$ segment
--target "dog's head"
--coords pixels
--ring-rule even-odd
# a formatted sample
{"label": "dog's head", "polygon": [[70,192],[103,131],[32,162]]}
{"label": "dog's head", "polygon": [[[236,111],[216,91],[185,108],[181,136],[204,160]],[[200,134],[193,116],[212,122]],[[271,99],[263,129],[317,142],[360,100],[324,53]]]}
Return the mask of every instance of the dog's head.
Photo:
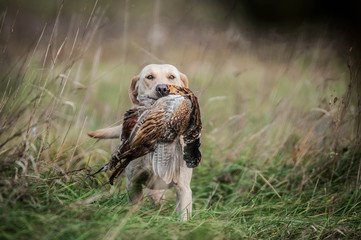
{"label": "dog's head", "polygon": [[182,87],[188,87],[188,80],[186,75],[178,71],[178,69],[172,65],[166,64],[150,64],[143,68],[139,75],[133,77],[129,90],[129,96],[134,105],[139,105],[139,97],[145,97],[153,99],[159,99],[159,94],[157,94],[156,86],[159,84],[167,84],[174,85]]}

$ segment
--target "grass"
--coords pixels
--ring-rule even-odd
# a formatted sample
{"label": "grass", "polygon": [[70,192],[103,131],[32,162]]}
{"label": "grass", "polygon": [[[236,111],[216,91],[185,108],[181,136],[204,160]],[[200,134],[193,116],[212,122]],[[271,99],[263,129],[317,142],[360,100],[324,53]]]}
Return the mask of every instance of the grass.
{"label": "grass", "polygon": [[[313,238],[342,238],[355,239],[360,237],[359,215],[361,194],[359,190],[340,192],[339,184],[343,182],[341,177],[337,177],[333,186],[329,185],[320,178],[311,180],[316,181],[300,190],[297,186],[297,179],[282,180],[291,173],[288,168],[266,169],[260,172],[277,190],[281,198],[259,177],[254,181],[252,167],[246,169],[247,159],[241,158],[223,169],[204,166],[196,173],[192,182],[194,201],[194,217],[188,222],[179,222],[174,211],[174,197],[170,197],[162,207],[150,207],[146,204],[139,206],[128,205],[122,182],[112,188],[97,181],[80,176],[65,180],[45,181],[50,176],[42,176],[27,187],[27,196],[22,196],[14,204],[6,203],[2,205],[3,224],[0,228],[4,238],[11,239],[33,238],[38,239],[95,239],[104,238],[141,239],[177,238],[184,239],[225,239],[244,238],[248,239],[271,238],[277,239],[284,238],[308,239]],[[254,184],[254,191],[249,194],[249,188]],[[349,156],[345,156],[343,161],[347,161]],[[12,194],[17,195],[15,187]]]}
{"label": "grass", "polygon": [[[107,33],[99,28],[104,25],[102,13],[97,7],[83,12],[84,16],[74,17],[70,28],[62,15],[61,4],[58,21],[48,23],[32,44],[23,48],[9,30],[0,31],[3,45],[0,100],[0,204],[1,212],[0,239],[230,239],[361,239],[360,151],[357,133],[357,97],[354,93],[357,82],[357,65],[351,68],[352,95],[348,103],[350,74],[344,60],[337,57],[333,50],[335,43],[316,38],[315,44],[305,47],[298,41],[281,44],[275,41],[261,41],[249,49],[244,48],[242,38],[237,43],[220,28],[212,35],[201,27],[195,39],[192,31],[184,31],[183,37],[167,35],[161,49],[139,37],[139,30],[128,29],[127,40],[107,38]],[[168,190],[166,203],[159,207],[149,205],[145,197],[143,205],[136,206],[128,204],[124,177],[113,187],[106,184],[107,178],[105,174],[92,178],[86,176],[86,171],[63,175],[67,171],[106,163],[118,140],[98,141],[87,138],[86,131],[116,124],[123,112],[131,106],[126,93],[130,80],[145,63],[159,62],[159,58],[175,65],[189,77],[191,89],[196,92],[201,106],[204,129],[202,135],[202,162],[194,171],[191,185],[194,199],[192,220],[180,223],[175,213],[175,193]],[[129,22],[133,22],[142,10],[137,5],[129,9]],[[15,25],[11,15],[2,14],[4,26]],[[124,50],[118,48],[123,45],[128,53],[123,58]],[[152,16],[142,16],[150,21]]]}

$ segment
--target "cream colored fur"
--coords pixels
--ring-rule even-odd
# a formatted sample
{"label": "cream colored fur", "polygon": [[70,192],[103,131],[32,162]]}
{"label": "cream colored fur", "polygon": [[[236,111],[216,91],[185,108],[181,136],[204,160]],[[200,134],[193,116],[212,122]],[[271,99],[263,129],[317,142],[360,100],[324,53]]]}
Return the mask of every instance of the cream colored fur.
{"label": "cream colored fur", "polygon": [[[161,204],[164,200],[164,194],[167,189],[174,187],[176,192],[176,211],[182,220],[188,220],[192,214],[192,193],[190,185],[192,174],[192,169],[187,167],[183,158],[182,152],[178,153],[179,156],[176,156],[172,159],[174,168],[176,178],[168,184],[154,172],[152,164],[152,158],[150,154],[137,159],[130,162],[126,169],[128,195],[130,202],[135,203],[141,202],[143,198],[143,184],[146,188],[146,193],[152,204]],[[151,64],[143,68],[139,75],[133,76],[129,90],[129,96],[134,105],[138,105],[143,96],[158,99],[155,88],[159,84],[170,84],[179,86],[188,87],[188,80],[185,74],[178,71],[176,67],[168,64]],[[121,134],[122,125],[114,127],[101,129],[87,133],[90,137],[103,139],[112,138],[119,138]]]}

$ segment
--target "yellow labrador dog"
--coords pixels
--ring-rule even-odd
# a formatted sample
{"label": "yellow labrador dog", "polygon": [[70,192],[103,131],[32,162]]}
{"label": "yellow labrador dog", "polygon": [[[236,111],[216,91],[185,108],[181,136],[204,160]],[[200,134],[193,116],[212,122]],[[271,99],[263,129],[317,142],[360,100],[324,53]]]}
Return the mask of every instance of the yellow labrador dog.
{"label": "yellow labrador dog", "polygon": [[[168,168],[166,169],[168,178],[166,180],[159,177],[153,167],[151,153],[132,161],[126,168],[127,184],[128,195],[131,203],[139,203],[143,198],[143,184],[146,188],[146,192],[152,204],[161,204],[164,200],[164,193],[167,188],[174,187],[176,191],[176,211],[182,220],[187,220],[191,217],[192,207],[192,193],[190,185],[192,174],[192,168],[188,168],[183,158],[183,153],[182,149],[183,143],[180,138],[176,153],[173,159],[169,159],[170,163]],[[129,96],[134,105],[139,105],[142,98],[146,97],[155,99],[159,98],[157,94],[156,86],[159,84],[170,84],[188,88],[188,79],[183,73],[179,72],[177,68],[168,64],[151,64],[143,68],[138,76],[133,77],[129,90]],[[97,130],[93,132],[89,132],[88,135],[95,138],[120,138],[122,129],[122,126],[116,126],[116,127]]]}

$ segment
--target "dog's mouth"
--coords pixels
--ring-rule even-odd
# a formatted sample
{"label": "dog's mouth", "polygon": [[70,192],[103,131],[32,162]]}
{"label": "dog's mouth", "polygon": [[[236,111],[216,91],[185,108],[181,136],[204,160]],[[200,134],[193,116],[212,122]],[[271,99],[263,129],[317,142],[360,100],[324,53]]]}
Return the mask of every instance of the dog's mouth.
{"label": "dog's mouth", "polygon": [[147,94],[142,95],[138,95],[137,98],[140,103],[145,102],[152,102],[156,101],[161,98],[164,97],[168,96],[170,94],[170,90],[167,84],[158,84],[152,92]]}
{"label": "dog's mouth", "polygon": [[138,101],[140,106],[144,106],[149,107],[153,105],[159,98],[158,96],[142,95],[138,95],[137,98]]}
{"label": "dog's mouth", "polygon": [[148,96],[147,98],[152,100],[156,100],[155,101],[159,99],[160,97],[157,96],[157,97]]}
{"label": "dog's mouth", "polygon": [[156,96],[144,95],[138,95],[137,99],[138,99],[139,102],[151,100],[154,100],[155,101],[159,99],[161,97]]}

